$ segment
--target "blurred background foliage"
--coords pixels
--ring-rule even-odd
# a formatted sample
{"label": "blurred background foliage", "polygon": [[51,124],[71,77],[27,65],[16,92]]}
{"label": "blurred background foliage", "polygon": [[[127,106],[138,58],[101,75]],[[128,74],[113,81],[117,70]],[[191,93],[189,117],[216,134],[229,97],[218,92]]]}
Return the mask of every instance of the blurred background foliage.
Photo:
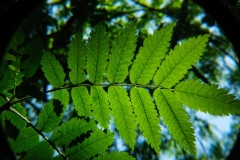
{"label": "blurred background foliage", "polygon": [[[90,0],[47,0],[30,14],[22,23],[20,27],[23,31],[25,36],[25,41],[23,45],[27,44],[30,40],[38,37],[42,40],[44,49],[49,50],[60,60],[66,72],[68,72],[66,60],[69,42],[76,31],[81,31],[85,39],[89,37],[89,33],[96,24],[102,23],[107,26],[107,30],[111,39],[115,39],[123,27],[133,21],[138,22],[138,49],[143,43],[143,39],[154,31],[172,22],[176,24],[171,44],[172,48],[184,39],[206,33],[211,33],[209,43],[202,58],[189,72],[186,78],[191,79],[201,79],[204,83],[219,84],[221,88],[229,89],[232,94],[240,98],[240,82],[239,61],[231,44],[224,34],[224,33],[213,18],[209,15],[193,0]],[[158,156],[146,142],[139,131],[137,141],[134,151],[130,150],[117,135],[115,141],[110,150],[123,150],[140,159],[225,159],[230,152],[239,133],[239,116],[231,116],[230,127],[229,132],[223,132],[216,126],[211,123],[209,118],[203,118],[203,115],[186,108],[192,122],[193,122],[196,136],[196,142],[198,153],[197,157],[193,157],[180,148],[172,138],[165,126],[161,124],[163,134],[161,148],[161,154]],[[43,92],[49,89],[48,83],[44,77],[40,68],[35,75],[26,81],[22,91],[17,97],[22,98],[31,95],[36,98],[29,99],[21,102],[28,112],[29,119],[34,123],[36,122],[36,116],[39,112],[43,103],[49,99],[49,94],[42,98],[39,92],[39,87]],[[240,23],[240,1],[236,0],[221,0],[222,3],[227,6]],[[0,9],[3,14],[14,4],[15,0],[0,1]],[[69,107],[69,114],[64,118],[69,118],[77,115],[71,109],[71,101]]]}

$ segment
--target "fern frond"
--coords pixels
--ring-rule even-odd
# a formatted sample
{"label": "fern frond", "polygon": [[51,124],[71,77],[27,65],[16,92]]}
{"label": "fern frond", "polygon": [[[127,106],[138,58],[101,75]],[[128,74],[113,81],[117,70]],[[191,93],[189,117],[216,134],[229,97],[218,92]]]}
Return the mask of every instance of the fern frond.
{"label": "fern frond", "polygon": [[238,114],[240,114],[240,101],[234,101],[235,96],[231,95],[228,95],[228,91],[227,91],[223,89],[218,89],[218,85],[211,85],[203,84],[199,81],[186,81],[179,83],[174,89],[177,99],[185,105],[195,110],[199,110],[203,112],[215,115],[220,115],[218,116],[233,114],[233,115]]}
{"label": "fern frond", "polygon": [[101,127],[108,128],[108,126],[110,122],[110,109],[109,109],[107,93],[105,92],[101,86],[94,86],[92,87],[91,88],[91,102],[93,110],[93,115],[100,124]]}
{"label": "fern frond", "polygon": [[146,140],[156,152],[157,153],[159,154],[160,150],[160,146],[161,140],[160,141],[161,136],[159,122],[160,124],[160,121],[158,117],[157,112],[155,109],[154,103],[153,103],[149,93],[145,89],[141,88],[132,88],[130,92],[131,98],[132,103],[134,108],[134,111],[137,117],[137,122],[140,126],[140,130],[143,134],[143,135],[146,139]]}
{"label": "fern frond", "polygon": [[135,160],[137,159],[133,157],[128,154],[129,153],[123,152],[111,152],[109,153],[104,153],[104,154],[99,156],[96,158],[93,159],[95,160]]}
{"label": "fern frond", "polygon": [[54,111],[53,102],[53,100],[50,101],[44,105],[44,107],[41,111],[39,115],[38,122],[38,129],[41,131],[46,132],[50,132],[58,125],[59,121],[59,119]]}
{"label": "fern frond", "polygon": [[109,132],[107,133],[106,134],[99,130],[96,130],[96,131],[92,133],[90,137],[86,139],[81,143],[76,146],[67,149],[65,154],[68,159],[71,160],[82,159],[80,160],[88,159],[99,153],[106,151],[113,141],[114,133]]}
{"label": "fern frond", "polygon": [[49,52],[44,50],[43,52],[44,52],[41,63],[42,67],[42,71],[43,71],[46,78],[52,86],[57,87],[55,88],[61,87],[64,83],[65,74],[63,68],[59,62],[55,57],[54,55],[53,55]]}
{"label": "fern frond", "polygon": [[171,24],[167,26],[158,31],[155,31],[153,35],[148,37],[144,40],[143,47],[140,48],[139,53],[133,63],[132,68],[130,71],[130,79],[131,83],[136,84],[147,84],[151,80],[157,69],[159,65],[161,60],[165,57],[167,51],[170,44],[169,42],[171,39],[174,24]]}
{"label": "fern frond", "polygon": [[79,116],[81,116],[90,117],[91,115],[91,111],[90,96],[89,96],[87,88],[83,86],[75,88],[74,87],[71,91],[72,98],[75,110],[76,110]]}
{"label": "fern frond", "polygon": [[42,55],[42,44],[41,40],[37,38],[28,43],[24,50],[24,54],[27,55],[31,56],[30,57],[24,61],[20,63],[20,68],[24,70],[22,72],[26,78],[28,78],[32,77],[37,70],[40,64],[41,59]]}
{"label": "fern frond", "polygon": [[109,64],[107,70],[107,77],[109,81],[109,82],[113,83],[118,82],[118,83],[123,82],[128,74],[128,69],[127,67],[132,63],[131,61],[134,56],[134,52],[136,47],[136,42],[137,38],[136,33],[136,23],[131,23],[130,25],[123,29],[121,33],[117,38],[111,50],[111,54],[109,57]]}
{"label": "fern frond", "polygon": [[210,35],[208,34],[203,35],[205,36],[199,36],[196,38],[191,38],[187,40],[189,41],[183,41],[181,45],[177,45],[174,49],[170,51],[169,56],[167,56],[160,66],[159,69],[154,77],[154,81],[155,85],[164,87],[169,88],[173,86],[181,80],[187,72],[187,70],[191,68],[192,65],[194,65],[203,53],[204,49],[205,48],[207,44],[206,44]]}
{"label": "fern frond", "polygon": [[8,138],[8,141],[10,145],[13,150],[14,153],[21,153],[22,151],[26,151],[30,148],[31,148],[37,144],[38,142],[39,144],[39,136],[32,128],[28,127],[29,128],[22,128],[19,133],[17,138],[15,142],[12,138]]}
{"label": "fern frond", "polygon": [[136,141],[136,128],[135,117],[133,113],[133,109],[131,105],[130,100],[125,89],[124,88],[119,86],[115,87],[111,86],[108,90],[108,94],[110,103],[110,106],[112,109],[111,115],[112,114],[114,118],[114,122],[116,126],[116,127],[119,131],[119,135],[124,139],[125,143],[129,145],[132,150],[134,150],[134,146]]}
{"label": "fern frond", "polygon": [[22,159],[25,160],[48,160],[52,158],[54,151],[53,149],[48,142],[44,141],[39,142],[36,146],[35,146],[26,152],[26,156]]}
{"label": "fern frond", "polygon": [[91,32],[90,37],[88,40],[87,49],[88,47],[87,56],[87,65],[86,65],[88,76],[89,74],[89,81],[93,83],[99,83],[102,81],[103,77],[103,75],[106,69],[108,56],[109,48],[109,38],[106,32],[106,28],[101,24],[96,26],[94,31]]}
{"label": "fern frond", "polygon": [[154,92],[154,98],[159,111],[161,116],[162,116],[164,124],[168,127],[170,133],[177,142],[184,148],[191,153],[191,154],[196,155],[195,139],[194,135],[194,131],[192,127],[192,123],[190,121],[189,123],[189,118],[186,112],[183,108],[181,102],[177,101],[175,95],[169,90],[164,90],[156,89]]}
{"label": "fern frond", "polygon": [[70,119],[72,120],[66,122],[60,126],[56,128],[53,132],[51,138],[49,139],[57,145],[55,146],[62,147],[63,145],[68,146],[72,140],[73,140],[78,136],[79,136],[84,133],[85,133],[90,130],[94,130],[96,128],[96,124],[93,121],[87,122],[83,120],[75,118]]}
{"label": "fern frond", "polygon": [[84,70],[86,61],[86,56],[87,48],[85,43],[82,39],[82,34],[79,32],[78,31],[75,35],[75,36],[71,42],[69,47],[68,58],[68,68],[71,70],[69,74],[70,81],[74,84],[78,84],[82,82],[86,79],[86,76],[83,70]]}

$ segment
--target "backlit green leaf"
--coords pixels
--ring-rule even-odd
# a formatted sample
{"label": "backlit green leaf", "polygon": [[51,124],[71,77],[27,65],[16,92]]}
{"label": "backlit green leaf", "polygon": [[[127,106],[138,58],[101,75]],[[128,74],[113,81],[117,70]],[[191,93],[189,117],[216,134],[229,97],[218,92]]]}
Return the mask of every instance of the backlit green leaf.
{"label": "backlit green leaf", "polygon": [[111,113],[114,117],[114,123],[119,131],[120,136],[122,137],[126,144],[128,144],[133,151],[136,140],[136,129],[135,116],[133,113],[133,108],[131,105],[130,100],[125,89],[124,88],[119,86],[115,87],[110,86],[108,90],[108,94],[110,102],[110,107],[112,108],[112,112]]}
{"label": "backlit green leaf", "polygon": [[48,160],[52,158],[54,151],[53,149],[48,142],[44,141],[40,142],[35,146],[28,151],[27,150],[26,156],[22,159],[25,160]]}
{"label": "backlit green leaf", "polygon": [[113,138],[114,134],[110,132],[106,133],[106,134],[103,132],[99,130],[96,130],[96,131],[92,133],[90,137],[86,139],[81,143],[76,146],[67,149],[66,152],[66,158],[67,156],[69,160],[84,159],[88,159],[102,152],[106,151],[113,141]]}
{"label": "backlit green leaf", "polygon": [[130,93],[131,95],[131,99],[134,109],[134,111],[137,117],[137,122],[139,125],[140,130],[143,134],[147,141],[156,152],[157,153],[159,154],[160,150],[160,146],[161,142],[160,137],[161,139],[161,134],[160,132],[161,130],[159,125],[160,121],[158,117],[157,116],[157,112],[155,109],[154,103],[153,102],[149,94],[146,89],[140,88],[132,88]]}
{"label": "backlit green leaf", "polygon": [[39,115],[38,122],[38,129],[41,131],[46,132],[50,132],[58,125],[59,121],[59,119],[54,111],[53,101],[52,100],[50,101],[44,105],[44,107],[41,111]]}
{"label": "backlit green leaf", "polygon": [[169,42],[171,38],[174,24],[171,24],[157,31],[155,31],[153,35],[151,35],[144,40],[143,47],[140,47],[139,53],[133,63],[132,68],[130,72],[130,79],[131,83],[136,84],[147,84],[151,80],[157,69],[161,61],[165,56],[167,51],[170,44]]}
{"label": "backlit green leaf", "polygon": [[182,104],[178,101],[177,100],[174,94],[169,90],[164,90],[156,89],[154,92],[154,97],[161,116],[163,119],[164,124],[168,127],[169,131],[177,142],[178,143],[180,143],[181,147],[182,147],[191,153],[191,154],[196,155],[196,150],[194,132],[193,127],[186,112],[183,108]]}
{"label": "backlit green leaf", "polygon": [[51,54],[51,53],[44,50],[43,52],[44,52],[41,63],[43,72],[44,72],[44,75],[52,86],[57,87],[55,88],[61,87],[64,83],[65,74],[63,69],[61,65],[57,59],[56,59],[54,55]]}
{"label": "backlit green leaf", "polygon": [[87,50],[85,42],[82,39],[82,34],[79,32],[78,31],[75,35],[75,36],[71,42],[70,47],[69,45],[68,60],[68,68],[71,70],[69,74],[70,81],[74,84],[77,84],[83,82],[86,78],[85,72],[83,70],[85,69],[86,57],[87,53],[86,55]]}
{"label": "backlit green leaf", "polygon": [[93,109],[93,115],[100,124],[101,127],[108,128],[108,126],[110,123],[110,109],[109,109],[107,93],[104,91],[102,87],[98,86],[95,86],[91,87],[91,102]]}
{"label": "backlit green leaf", "polygon": [[50,139],[53,142],[59,147],[61,147],[64,145],[68,146],[70,142],[76,138],[76,137],[81,135],[82,133],[86,133],[87,131],[92,130],[96,128],[96,124],[93,121],[87,122],[83,120],[75,118],[70,119],[72,120],[66,122],[60,126],[58,127],[54,130]]}
{"label": "backlit green leaf", "polygon": [[180,83],[173,89],[179,101],[183,103],[185,105],[195,110],[199,110],[203,112],[215,115],[220,115],[218,116],[233,114],[240,114],[240,100],[235,100],[234,102],[235,97],[227,93],[229,92],[223,89],[218,89],[218,85],[213,85],[203,84],[199,81],[185,81]]}
{"label": "backlit green leaf", "polygon": [[75,110],[77,111],[79,116],[81,116],[90,117],[92,113],[91,112],[92,107],[91,109],[90,98],[90,96],[89,96],[87,88],[82,86],[82,87],[73,88],[71,92],[74,106]]}
{"label": "backlit green leaf", "polygon": [[106,32],[106,28],[101,24],[96,26],[94,31],[91,32],[90,37],[88,40],[87,49],[88,47],[87,56],[87,63],[86,68],[87,66],[87,72],[89,76],[89,81],[93,83],[98,83],[102,82],[103,76],[104,73],[106,69],[108,56],[109,50],[109,38]]}

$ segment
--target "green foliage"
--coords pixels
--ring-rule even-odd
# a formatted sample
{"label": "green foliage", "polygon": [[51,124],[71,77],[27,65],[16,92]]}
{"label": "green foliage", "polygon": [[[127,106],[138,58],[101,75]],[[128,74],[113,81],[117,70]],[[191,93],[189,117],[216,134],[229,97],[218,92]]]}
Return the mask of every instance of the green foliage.
{"label": "green foliage", "polygon": [[68,67],[71,71],[69,72],[69,76],[70,80],[73,84],[77,84],[83,82],[86,78],[86,76],[83,70],[85,68],[86,58],[86,53],[87,49],[84,41],[80,40],[82,39],[81,33],[79,31],[77,34],[76,32],[74,39],[73,39],[69,48],[68,57]]}
{"label": "green foliage", "polygon": [[108,99],[107,94],[103,89],[102,87],[98,86],[94,86],[92,87],[91,88],[91,102],[93,110],[93,115],[100,124],[101,127],[108,128],[108,126],[110,122],[110,115],[109,117],[110,112],[108,103]]}
{"label": "green foliage", "polygon": [[41,57],[42,53],[42,45],[40,39],[35,39],[32,41],[28,43],[26,48],[24,48],[23,54],[25,55],[29,55],[29,56],[25,61],[21,62],[20,67],[22,69],[23,69],[22,73],[24,74],[25,78],[29,78],[32,77],[37,70],[40,64],[41,59],[38,57]]}
{"label": "green foliage", "polygon": [[96,160],[113,160],[111,159],[118,160],[134,160],[136,159],[128,155],[128,153],[124,152],[110,152],[112,153],[107,153],[100,156],[96,158],[93,159]]}
{"label": "green foliage", "polygon": [[123,82],[128,74],[128,69],[127,67],[132,63],[131,61],[134,56],[134,52],[136,47],[136,43],[135,45],[137,39],[136,32],[136,25],[137,24],[133,23],[132,24],[126,27],[117,38],[111,50],[111,54],[109,58],[109,62],[107,72],[107,77],[109,81],[109,82],[114,83],[119,82],[117,83]]}
{"label": "green foliage", "polygon": [[170,44],[169,42],[171,39],[174,24],[171,24],[158,31],[155,31],[153,35],[151,35],[147,38],[144,40],[143,47],[140,48],[139,53],[133,63],[132,68],[130,74],[130,79],[133,84],[147,84],[151,80],[157,69],[162,59],[166,56],[166,52],[168,51]]}
{"label": "green foliage", "polygon": [[20,73],[15,74],[17,73],[13,70],[9,68],[11,67],[8,67],[2,72],[6,73],[1,77],[0,82],[0,92],[3,91],[9,90],[13,88],[14,88],[22,83],[22,79],[23,75],[24,74]]}
{"label": "green foliage", "polygon": [[103,73],[104,75],[107,64],[108,55],[109,49],[109,38],[106,32],[106,28],[101,24],[96,26],[94,31],[92,33],[91,31],[90,37],[88,41],[87,48],[88,46],[87,57],[87,63],[86,68],[87,66],[87,72],[89,77],[89,81],[93,83],[98,83],[102,82],[103,77]]}
{"label": "green foliage", "polygon": [[196,64],[203,52],[205,47],[208,40],[209,35],[207,34],[203,36],[199,36],[196,38],[191,38],[187,40],[189,41],[183,41],[181,45],[177,45],[174,49],[175,50],[171,50],[169,54],[162,63],[159,68],[154,78],[154,81],[155,85],[164,87],[169,88],[173,86],[181,80],[187,72],[187,70],[191,68],[192,65]]}
{"label": "green foliage", "polygon": [[[220,115],[218,116],[233,114],[239,114],[240,112],[240,102],[238,101],[234,101],[235,96],[231,95],[228,95],[228,91],[227,91],[223,89],[218,89],[218,85],[211,85],[203,84],[199,81],[186,81],[179,83],[175,88],[175,93],[178,100],[189,107],[195,110],[199,110],[213,115]],[[190,85],[192,89],[189,88]]]}
{"label": "green foliage", "polygon": [[28,128],[23,128],[21,129],[17,138],[15,142],[12,138],[8,138],[8,140],[15,154],[16,153],[21,153],[22,151],[26,151],[31,148],[35,146],[39,141],[39,135],[32,129],[34,128],[26,127]]}
{"label": "green foliage", "polygon": [[[9,135],[8,139],[13,151],[23,159],[48,159],[52,158],[54,149],[58,154],[54,159],[135,159],[126,153],[109,152],[114,139],[114,133],[112,133],[111,118],[120,136],[129,147],[129,149],[134,151],[137,137],[137,130],[142,134],[155,153],[159,154],[161,150],[162,131],[160,125],[161,118],[174,139],[181,147],[194,156],[197,154],[193,125],[183,107],[185,105],[192,109],[201,111],[216,115],[240,114],[239,101],[222,89],[218,89],[216,85],[208,85],[198,81],[182,81],[188,69],[198,61],[202,55],[207,44],[209,34],[189,39],[176,46],[172,51],[169,47],[174,25],[170,24],[155,32],[144,40],[143,47],[136,51],[136,23],[131,23],[123,29],[112,44],[103,24],[97,25],[86,42],[82,40],[80,32],[76,33],[70,44],[68,53],[67,64],[61,64],[54,54],[44,50],[41,58],[37,59],[35,53],[41,54],[41,45],[37,45],[39,41],[34,39],[20,50],[18,46],[22,44],[22,40],[15,37],[11,45],[13,50],[22,54],[18,56],[7,54],[0,70],[7,74],[0,74],[0,90],[2,95],[7,97],[0,99],[1,106],[11,105],[10,111],[5,109],[1,114],[1,120],[5,130],[11,129],[7,125],[9,120],[18,133],[14,136]],[[38,83],[55,87],[47,92],[42,86],[45,97],[38,99],[43,107],[35,106],[40,110],[36,115],[36,125],[28,121],[29,117],[18,102],[28,99],[29,97],[21,98],[15,95],[15,90],[22,82],[22,78],[31,79],[39,68],[39,63],[44,74],[44,80]],[[54,96],[48,96],[49,91]],[[42,137],[40,142],[38,136]],[[21,60],[21,56],[26,57]]]}
{"label": "green foliage", "polygon": [[90,137],[85,140],[81,143],[76,146],[67,149],[66,152],[66,158],[67,156],[69,160],[84,159],[88,159],[97,154],[98,153],[105,152],[112,143],[113,139],[113,133],[108,132],[106,134],[99,130],[97,130],[93,132]]}
{"label": "green foliage", "polygon": [[145,89],[141,88],[132,88],[131,91],[131,98],[134,109],[134,111],[137,117],[137,122],[140,126],[139,127],[143,134],[146,138],[148,143],[154,148],[157,153],[159,153],[160,149],[160,145],[161,141],[160,140],[161,136],[159,123],[160,123],[159,119],[157,116],[157,111],[153,108],[155,108],[154,104],[151,98],[149,93]]}
{"label": "green foliage", "polygon": [[55,146],[61,147],[64,145],[68,146],[71,141],[75,139],[75,138],[83,133],[85,133],[90,130],[94,130],[96,127],[95,123],[92,121],[89,122],[89,123],[83,120],[75,118],[71,119],[71,120],[66,122],[60,126],[55,129],[57,130],[54,130],[51,137],[51,141],[52,141],[57,145]]}
{"label": "green foliage", "polygon": [[54,55],[53,55],[49,52],[44,50],[44,52],[41,63],[44,74],[47,79],[51,85],[57,88],[58,87],[62,86],[64,83],[65,74],[61,65],[57,60]]}
{"label": "green foliage", "polygon": [[39,115],[38,124],[38,128],[40,131],[47,132],[51,132],[58,124],[59,123],[59,119],[54,111],[53,105],[53,101],[52,100],[50,101],[44,105],[44,108],[42,109],[40,114]]}
{"label": "green foliage", "polygon": [[16,52],[19,50],[19,46],[23,44],[24,42],[25,37],[24,33],[21,28],[18,28],[13,37],[9,45],[9,48]]}
{"label": "green foliage", "polygon": [[74,107],[76,111],[77,111],[79,116],[83,116],[90,117],[91,115],[91,109],[90,96],[89,96],[87,88],[82,86],[83,87],[73,88],[71,91]]}
{"label": "green foliage", "polygon": [[65,89],[61,89],[63,90],[58,90],[54,92],[54,97],[52,98],[59,100],[62,104],[62,105],[66,106],[69,102],[69,92]]}
{"label": "green foliage", "polygon": [[51,159],[54,152],[53,148],[50,145],[50,144],[45,141],[41,141],[43,142],[40,142],[35,146],[29,150],[24,158],[24,160],[47,160]]}
{"label": "green foliage", "polygon": [[119,131],[120,136],[123,138],[127,145],[128,144],[130,147],[130,148],[134,150],[135,141],[136,137],[136,127],[135,118],[133,115],[132,117],[133,109],[131,105],[130,100],[125,89],[123,87],[119,86],[112,86],[108,88],[108,93],[111,109],[112,107],[112,111],[111,113],[114,118],[114,122],[116,126],[116,127]]}
{"label": "green foliage", "polygon": [[177,100],[174,94],[169,90],[164,90],[156,89],[154,92],[154,98],[159,111],[161,116],[162,116],[164,124],[167,125],[168,128],[174,139],[180,143],[180,145],[194,155],[196,154],[195,144],[194,143],[195,139],[194,137],[194,133],[191,122],[189,122],[189,120],[188,116],[183,108],[181,103]]}

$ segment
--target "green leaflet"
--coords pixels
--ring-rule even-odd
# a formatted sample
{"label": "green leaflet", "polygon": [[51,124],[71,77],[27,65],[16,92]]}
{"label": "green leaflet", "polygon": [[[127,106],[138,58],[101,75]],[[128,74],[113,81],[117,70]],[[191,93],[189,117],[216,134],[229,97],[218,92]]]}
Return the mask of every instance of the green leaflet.
{"label": "green leaflet", "polygon": [[[5,110],[5,112],[4,110],[1,114],[1,119],[4,120],[2,123],[1,121],[2,125],[4,124],[5,125],[5,119],[11,120],[10,121],[16,128],[21,129],[25,127],[26,127],[26,122],[22,120],[19,116],[10,111]],[[6,127],[6,126],[2,126],[5,127]]]}
{"label": "green leaflet", "polygon": [[127,67],[132,63],[131,61],[134,56],[134,52],[136,48],[136,43],[137,39],[136,32],[136,23],[132,23],[123,29],[121,33],[117,38],[111,50],[111,54],[109,58],[109,62],[107,72],[107,77],[109,81],[109,82],[113,83],[118,82],[123,82],[128,74],[128,69]]}
{"label": "green leaflet", "polygon": [[87,50],[85,42],[82,39],[82,34],[79,32],[78,31],[75,35],[75,36],[71,42],[70,47],[69,45],[68,60],[68,68],[71,70],[69,74],[70,81],[74,84],[77,84],[83,82],[86,78],[85,72],[83,71],[85,67],[86,59],[86,52]]}
{"label": "green leaflet", "polygon": [[114,118],[114,122],[116,126],[116,127],[119,131],[119,135],[122,137],[126,144],[128,144],[133,151],[136,140],[136,128],[135,117],[133,114],[133,109],[131,105],[130,100],[125,89],[124,88],[119,86],[115,87],[110,86],[108,90],[108,94],[110,102],[110,106],[112,109],[111,115],[112,114]]}
{"label": "green leaflet", "polygon": [[218,89],[218,85],[211,85],[203,84],[199,81],[185,81],[180,83],[173,89],[179,101],[183,103],[185,105],[197,111],[198,110],[211,114],[216,115],[222,116],[223,115],[236,114],[240,114],[240,102],[238,101],[234,101],[235,96],[231,95],[228,95],[228,91],[227,91],[223,89]]}
{"label": "green leaflet", "polygon": [[104,153],[104,154],[99,156],[96,158],[93,159],[95,160],[133,160],[137,159],[133,157],[128,154],[129,153],[123,152],[111,152],[109,153]]}
{"label": "green leaflet", "polygon": [[89,96],[87,88],[83,86],[75,88],[72,88],[71,93],[74,106],[74,107],[80,117],[81,116],[90,117],[91,115],[91,108],[92,110],[90,102],[90,96]]}
{"label": "green leaflet", "polygon": [[203,52],[205,47],[208,40],[209,34],[205,34],[204,36],[199,36],[196,38],[189,38],[188,41],[183,41],[181,45],[177,45],[174,49],[170,51],[169,56],[166,57],[159,68],[159,69],[154,77],[154,81],[155,85],[164,87],[169,88],[173,86],[181,80],[187,72],[187,70],[191,68],[191,65],[194,65],[200,58]]}
{"label": "green leaflet", "polygon": [[110,132],[106,133],[106,134],[103,132],[99,130],[96,130],[96,131],[92,133],[90,137],[86,139],[81,143],[76,146],[67,149],[65,154],[68,159],[71,160],[77,160],[77,159],[81,160],[88,159],[99,153],[106,151],[113,141],[113,138],[114,134]]}
{"label": "green leaflet", "polygon": [[83,120],[75,118],[70,119],[72,120],[66,122],[60,126],[56,128],[53,132],[51,138],[49,139],[57,145],[55,146],[62,147],[63,145],[68,146],[72,140],[73,140],[78,136],[79,136],[83,133],[85,133],[90,130],[92,130],[96,128],[96,124],[93,121],[87,122]]}
{"label": "green leaflet", "polygon": [[160,121],[158,117],[157,112],[155,109],[154,103],[153,103],[149,93],[145,89],[141,88],[132,88],[130,92],[132,104],[133,104],[135,114],[137,115],[137,122],[140,126],[140,130],[143,134],[147,141],[156,152],[157,153],[159,154],[160,150],[160,146],[161,140],[160,141],[161,135],[160,130],[161,130],[159,125]]}
{"label": "green leaflet", "polygon": [[87,45],[88,49],[87,54],[87,65],[86,65],[88,76],[89,74],[89,81],[93,83],[99,83],[102,81],[103,77],[103,75],[106,69],[108,56],[109,48],[109,38],[106,32],[106,28],[101,24],[95,27],[95,31],[91,32],[90,37],[88,40],[88,44]]}
{"label": "green leaflet", "polygon": [[[0,114],[1,119],[1,123],[3,128],[7,128],[9,127],[5,125],[5,123],[6,119],[10,121],[16,128],[21,129],[25,127],[26,127],[26,122],[23,120],[17,115],[11,111],[5,110]],[[12,105],[12,109],[13,109],[23,116],[23,117],[27,118],[26,113],[26,111],[24,107],[19,103],[18,103],[13,106]],[[4,99],[3,98],[4,102],[2,103],[4,103],[7,101]],[[2,100],[1,98],[0,100]],[[1,103],[0,105],[2,105]]]}
{"label": "green leaflet", "polygon": [[100,124],[100,126],[106,129],[107,129],[110,122],[110,109],[109,109],[107,93],[103,90],[103,87],[99,86],[95,86],[91,87],[91,102],[93,110],[93,115]]}
{"label": "green leaflet", "polygon": [[54,92],[54,96],[53,98],[60,101],[58,102],[61,102],[61,105],[55,105],[59,103],[57,102],[55,102],[56,104],[53,103],[54,107],[55,106],[54,110],[57,116],[59,116],[59,118],[60,120],[63,116],[68,104],[69,104],[69,101],[70,97],[69,92],[65,89],[60,89],[62,90],[58,90]]}
{"label": "green leaflet", "polygon": [[148,37],[144,40],[143,47],[140,48],[139,53],[133,63],[132,68],[130,72],[130,79],[131,83],[136,84],[147,84],[151,80],[157,69],[159,65],[161,60],[164,58],[170,44],[169,42],[171,39],[174,24],[171,24],[167,26],[158,31],[155,31],[153,35]]}
{"label": "green leaflet", "polygon": [[59,100],[66,109],[67,104],[68,105],[70,97],[69,99],[69,92],[65,89],[60,89],[62,90],[58,90],[54,92],[54,97],[52,98]]}
{"label": "green leaflet", "polygon": [[18,103],[14,105],[13,104],[12,109],[13,109],[17,111],[19,113],[24,117],[27,118],[27,115],[26,110],[22,105],[21,103]]}
{"label": "green leaflet", "polygon": [[6,53],[4,56],[4,60],[17,61],[17,60],[16,56],[13,55],[9,53]]}
{"label": "green leaflet", "polygon": [[23,75],[22,73],[16,73],[16,72],[12,70],[8,67],[4,72],[4,74],[0,80],[0,92],[3,91],[7,91],[16,87],[22,83],[22,79]]}
{"label": "green leaflet", "polygon": [[25,36],[21,27],[19,27],[15,33],[14,34],[14,35],[9,44],[9,49],[10,47],[13,51],[18,52],[19,47],[18,49],[18,47],[23,44],[24,40],[25,40]]}
{"label": "green leaflet", "polygon": [[189,118],[184,109],[179,101],[177,101],[175,95],[169,90],[164,90],[156,89],[154,92],[154,96],[156,103],[157,106],[161,116],[162,116],[164,124],[168,127],[169,131],[175,140],[184,148],[191,153],[191,154],[196,155],[195,139],[194,135],[194,131],[192,127],[192,123],[190,121],[189,123]]}
{"label": "green leaflet", "polygon": [[42,71],[44,72],[44,75],[51,85],[57,88],[62,86],[64,83],[65,73],[63,69],[63,68],[59,62],[55,57],[54,55],[53,55],[49,52],[44,50],[43,52],[44,52],[41,63],[42,67]]}
{"label": "green leaflet", "polygon": [[23,72],[22,72],[26,78],[28,78],[32,77],[37,70],[40,64],[41,59],[42,55],[42,44],[41,40],[37,38],[28,43],[24,50],[24,54],[27,55],[29,55],[29,58],[24,61],[20,63],[20,68],[23,69]]}
{"label": "green leaflet", "polygon": [[40,131],[47,132],[51,132],[59,123],[59,119],[54,111],[53,102],[53,100],[50,101],[44,105],[44,107],[41,111],[39,115],[38,122],[38,128]]}
{"label": "green leaflet", "polygon": [[27,151],[26,156],[22,159],[25,160],[48,160],[52,158],[54,152],[53,149],[48,142],[44,141],[39,142],[35,147],[34,145],[34,147]]}
{"label": "green leaflet", "polygon": [[12,148],[14,153],[21,153],[23,151],[27,151],[28,149],[33,147],[34,146],[38,143],[39,143],[39,136],[33,129],[28,127],[29,128],[23,128],[21,129],[19,134],[15,142],[12,138],[8,138],[8,141],[11,147]]}

